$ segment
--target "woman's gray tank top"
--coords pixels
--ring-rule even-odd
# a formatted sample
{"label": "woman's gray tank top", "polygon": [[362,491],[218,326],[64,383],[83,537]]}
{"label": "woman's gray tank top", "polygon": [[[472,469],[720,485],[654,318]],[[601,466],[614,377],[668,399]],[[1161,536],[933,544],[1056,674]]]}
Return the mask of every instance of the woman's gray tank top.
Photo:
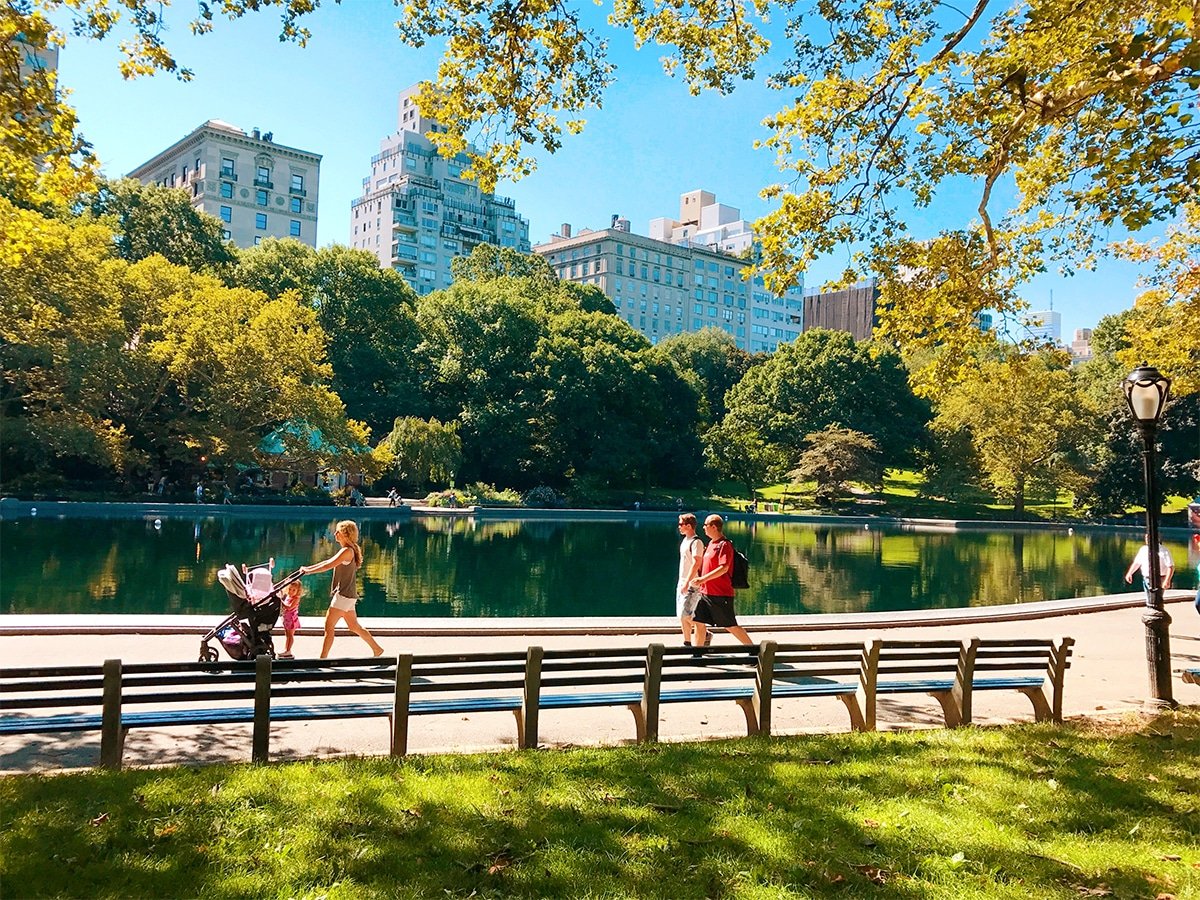
{"label": "woman's gray tank top", "polygon": [[331,595],[338,594],[345,597],[352,598],[357,598],[356,585],[356,575],[360,564],[352,558],[348,563],[339,564],[334,567],[332,576]]}

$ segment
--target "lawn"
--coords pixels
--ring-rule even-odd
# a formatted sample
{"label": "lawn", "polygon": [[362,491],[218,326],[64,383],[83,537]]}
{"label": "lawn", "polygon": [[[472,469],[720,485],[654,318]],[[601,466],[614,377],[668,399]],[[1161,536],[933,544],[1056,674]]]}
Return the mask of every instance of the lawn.
{"label": "lawn", "polygon": [[1200,897],[1200,708],[1148,719],[1133,716],[1119,722],[758,739],[640,747],[295,763],[264,766],[239,765],[10,777],[0,780],[0,873],[3,896],[360,898],[365,897],[983,897]]}

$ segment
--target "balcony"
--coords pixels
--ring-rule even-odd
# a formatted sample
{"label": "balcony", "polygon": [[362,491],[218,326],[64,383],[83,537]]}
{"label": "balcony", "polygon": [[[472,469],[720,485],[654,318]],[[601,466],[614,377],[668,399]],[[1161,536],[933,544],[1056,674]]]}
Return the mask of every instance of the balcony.
{"label": "balcony", "polygon": [[269,189],[273,189],[273,183],[267,179],[259,177],[255,177],[254,184],[257,187]]}
{"label": "balcony", "polygon": [[303,198],[307,196],[306,190],[302,188],[291,186],[289,189],[289,194]]}
{"label": "balcony", "polygon": [[394,224],[397,229],[416,232],[417,228],[415,218],[407,216],[397,215],[394,218]]}
{"label": "balcony", "polygon": [[238,177],[234,171],[222,169],[220,172],[220,178],[226,180],[234,182],[238,182]]}

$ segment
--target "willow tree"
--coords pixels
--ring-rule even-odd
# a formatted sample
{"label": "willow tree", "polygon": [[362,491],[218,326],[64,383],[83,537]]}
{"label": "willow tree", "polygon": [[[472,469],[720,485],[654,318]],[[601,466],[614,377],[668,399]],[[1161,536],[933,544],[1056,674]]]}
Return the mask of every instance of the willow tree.
{"label": "willow tree", "polygon": [[[795,282],[814,259],[848,243],[857,247],[844,276],[891,275],[883,294],[882,331],[908,344],[950,347],[970,337],[974,313],[991,307],[1004,315],[1021,305],[1015,288],[1024,277],[1049,265],[1089,266],[1115,224],[1134,231],[1170,217],[1191,197],[1200,168],[1194,101],[1200,82],[1199,18],[1192,0],[978,0],[962,9],[942,0],[822,0],[804,7],[782,0],[613,0],[607,27],[632,32],[634,45],[659,45],[667,74],[680,77],[692,91],[730,92],[739,81],[757,78],[775,39],[792,44],[765,79],[780,95],[779,109],[765,118],[761,147],[775,153],[782,180],[763,189],[775,209],[757,223],[767,284],[776,289]],[[555,152],[570,133],[579,132],[616,77],[603,27],[590,28],[572,0],[479,3],[475,0],[397,0],[399,40],[412,47],[433,40],[445,46],[437,74],[417,96],[421,112],[446,126],[432,137],[445,153],[467,152],[482,188],[532,172],[538,151]],[[59,40],[43,14],[74,12],[74,33],[102,39],[127,16],[123,71],[129,76],[160,70],[191,76],[161,41],[170,7],[151,0],[21,0],[1,13],[4,79],[15,77],[14,35],[35,43]],[[321,0],[225,0],[201,3],[192,30],[209,32],[218,16],[233,18],[271,7],[282,14],[281,39],[306,42],[304,22]],[[909,239],[908,211],[933,205],[948,194],[974,196],[976,219],[957,223],[931,243]],[[23,114],[43,123],[61,105],[44,78],[15,92]],[[919,294],[903,287],[912,272],[923,272],[932,284]],[[54,119],[65,151],[73,137],[67,119]],[[21,126],[0,139],[6,149]]]}

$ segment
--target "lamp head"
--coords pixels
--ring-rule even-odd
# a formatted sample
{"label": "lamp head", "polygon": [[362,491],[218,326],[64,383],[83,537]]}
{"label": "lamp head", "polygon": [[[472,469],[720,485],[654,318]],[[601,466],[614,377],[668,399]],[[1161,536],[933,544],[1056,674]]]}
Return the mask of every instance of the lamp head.
{"label": "lamp head", "polygon": [[1123,388],[1130,411],[1139,424],[1143,426],[1151,426],[1157,424],[1168,399],[1171,381],[1156,369],[1143,363],[1124,380]]}

